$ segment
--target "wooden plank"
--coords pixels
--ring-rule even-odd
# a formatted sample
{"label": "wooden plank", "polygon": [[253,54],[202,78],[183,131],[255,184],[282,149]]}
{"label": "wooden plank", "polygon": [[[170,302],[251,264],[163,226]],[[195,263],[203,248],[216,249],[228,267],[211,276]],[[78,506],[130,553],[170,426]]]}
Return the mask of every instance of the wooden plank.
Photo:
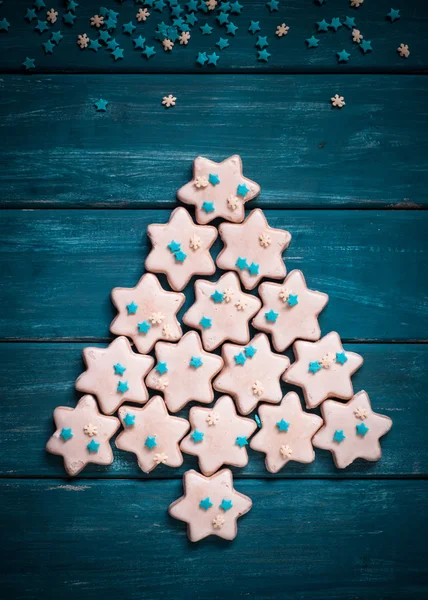
{"label": "wooden plank", "polygon": [[[59,7],[60,17],[56,24],[42,35],[34,30],[36,20],[29,24],[23,17],[29,5],[27,0],[6,1],[1,8],[1,17],[7,17],[11,24],[8,34],[0,33],[0,70],[4,72],[19,72],[26,56],[35,57],[38,72],[101,72],[105,73],[142,72],[279,72],[283,73],[335,71],[340,73],[359,72],[427,72],[428,43],[426,32],[428,20],[423,0],[409,0],[401,7],[401,19],[392,25],[385,16],[391,9],[389,0],[368,1],[357,11],[341,0],[331,0],[323,7],[311,1],[293,0],[281,1],[277,12],[270,13],[265,0],[246,0],[241,15],[231,15],[229,20],[239,27],[235,36],[226,35],[225,26],[220,27],[216,20],[217,10],[207,14],[197,12],[198,23],[191,30],[191,39],[188,46],[182,46],[177,42],[172,52],[164,52],[161,43],[154,39],[156,26],[162,21],[172,25],[168,6],[161,13],[149,8],[151,15],[145,23],[138,24],[135,17],[138,7],[130,2],[112,7],[118,14],[118,26],[114,33],[115,38],[124,50],[124,60],[114,61],[111,53],[104,48],[97,52],[80,50],[77,44],[77,35],[85,32],[92,40],[98,37],[96,29],[90,27],[89,18],[99,12],[99,0],[86,0],[76,9],[76,21],[72,28],[62,22],[63,11]],[[350,28],[342,27],[337,32],[317,33],[316,22],[325,18],[329,23],[334,16],[344,20],[346,15],[353,17],[366,40],[372,40],[373,52],[364,54],[352,40]],[[121,25],[132,20],[137,27],[133,37],[141,35],[147,40],[147,44],[155,47],[156,55],[148,61],[134,46],[131,37],[123,34]],[[257,60],[256,36],[247,32],[250,20],[260,21],[260,35],[268,37],[270,58],[266,64]],[[221,55],[217,67],[200,67],[196,62],[198,52],[215,50]],[[64,38],[51,54],[46,55],[42,45],[50,36],[50,31],[62,30]],[[412,53],[407,60],[400,58],[396,49],[403,42],[409,44]],[[280,39],[275,34],[277,26],[284,22],[291,26],[288,35]],[[349,62],[338,64],[336,53],[345,48],[351,55]],[[215,45],[220,36],[228,38],[230,47],[220,52]],[[315,34],[321,41],[317,48],[308,49],[305,40]],[[215,29],[211,35],[203,36],[199,27],[207,22]],[[45,19],[45,11],[40,11],[39,18]]]}
{"label": "wooden plank", "polygon": [[[336,470],[330,453],[316,449],[316,459],[312,464],[304,465],[292,462],[274,478],[291,478],[338,477],[343,478],[426,477],[428,473],[428,457],[425,432],[428,428],[428,409],[425,392],[428,363],[428,345],[346,344],[345,349],[356,351],[364,356],[365,364],[354,377],[354,390],[366,389],[371,397],[374,410],[393,418],[393,427],[390,433],[382,439],[383,458],[375,463],[357,461],[345,470]],[[83,369],[81,354],[84,344],[2,343],[0,347],[3,377],[0,383],[0,395],[4,400],[2,414],[3,442],[0,446],[0,476],[13,477],[65,477],[61,457],[46,454],[44,447],[53,430],[52,413],[57,405],[74,406],[80,395],[74,391],[74,381]],[[108,467],[88,466],[79,477],[92,477],[113,478],[133,477],[153,479],[160,478],[179,478],[185,470],[198,466],[195,458],[186,455],[183,468],[171,469],[161,465],[147,477],[137,468],[135,456],[114,448],[115,461]],[[235,469],[236,477],[274,477],[265,470],[263,454],[249,450],[249,464],[243,469]],[[179,414],[187,419],[189,405]],[[284,384],[284,393],[294,388]]]}
{"label": "wooden plank", "polygon": [[[262,186],[260,198],[252,206],[303,208],[418,208],[428,205],[427,137],[421,124],[427,112],[428,78],[388,76],[217,76],[213,78],[187,75],[114,76],[5,76],[0,79],[0,166],[1,206],[22,207],[174,207],[176,191],[190,178],[193,159],[201,154],[218,161],[236,153],[242,155],[246,174]],[[166,110],[161,104],[162,96],[172,92],[178,98],[176,107]],[[337,92],[345,96],[346,106],[340,110],[331,108],[330,98]],[[92,104],[101,97],[110,103],[106,113],[98,113]]]}
{"label": "wooden plank", "polygon": [[[3,285],[0,290],[0,339],[63,340],[85,340],[108,339],[110,323],[115,313],[110,301],[110,291],[115,286],[133,287],[143,273],[149,243],[145,232],[148,223],[168,221],[169,211],[55,210],[2,210],[0,214],[2,237],[0,264]],[[424,340],[428,339],[428,309],[426,280],[421,275],[427,268],[427,212],[420,213],[418,218],[410,211],[268,211],[266,215],[271,225],[289,230],[294,238],[284,256],[288,271],[298,267],[305,273],[309,285],[329,294],[330,301],[320,320],[323,331],[338,330],[344,339],[365,341]],[[193,284],[186,288],[187,301],[180,314],[184,312],[193,300]],[[221,244],[217,239],[213,253],[218,254]]]}
{"label": "wooden plank", "polygon": [[427,568],[426,551],[427,519],[421,518],[426,508],[427,481],[381,481],[239,481],[236,488],[253,499],[253,509],[238,522],[238,535],[233,543],[211,537],[195,544],[188,541],[184,524],[168,516],[166,506],[182,494],[181,481],[125,482],[92,481],[68,485],[61,481],[19,481],[0,484],[0,520],[5,548],[2,561],[2,597],[23,600],[41,598],[48,586],[51,597],[85,600],[95,597],[114,598],[119,594],[131,600],[188,599],[256,598],[263,600],[286,597],[291,600],[358,599],[418,600],[427,594]]}

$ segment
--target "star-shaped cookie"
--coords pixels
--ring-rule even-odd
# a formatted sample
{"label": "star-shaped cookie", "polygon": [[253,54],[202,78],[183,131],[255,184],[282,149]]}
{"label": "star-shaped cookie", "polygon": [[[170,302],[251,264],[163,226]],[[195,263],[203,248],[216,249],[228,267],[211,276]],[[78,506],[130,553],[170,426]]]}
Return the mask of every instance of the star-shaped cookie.
{"label": "star-shaped cookie", "polygon": [[183,322],[190,327],[200,330],[204,347],[208,352],[214,349],[227,339],[237,343],[246,344],[249,340],[249,330],[248,323],[260,308],[261,304],[260,300],[254,296],[242,292],[238,278],[235,273],[229,272],[224,275],[216,282],[211,282],[204,280],[196,280],[195,285],[195,302],[183,316]]}
{"label": "star-shaped cookie", "polygon": [[332,452],[335,464],[339,468],[345,468],[357,458],[362,458],[368,461],[376,461],[380,459],[382,454],[379,439],[389,431],[392,426],[392,421],[389,417],[375,413],[372,410],[369,397],[365,391],[361,391],[345,404],[329,400],[322,404],[321,411],[324,421],[324,425],[313,439],[314,446]]}
{"label": "star-shaped cookie", "polygon": [[244,218],[244,204],[257,196],[260,191],[260,185],[242,175],[242,164],[240,156],[234,155],[220,163],[216,163],[203,157],[197,157],[194,162],[193,169],[193,179],[178,190],[177,195],[178,199],[187,204],[195,205],[196,221],[201,224],[205,224],[219,217],[237,223],[241,222]]}
{"label": "star-shaped cookie", "polygon": [[244,467],[249,462],[246,447],[248,443],[248,439],[254,432],[257,427],[255,421],[237,415],[233,400],[228,396],[222,396],[215,404],[213,408],[192,407],[189,413],[189,419],[193,431],[181,441],[180,448],[184,452],[198,457],[200,470],[206,475],[211,475],[224,464],[240,467]]}
{"label": "star-shaped cookie", "polygon": [[331,396],[342,399],[350,399],[353,395],[353,388],[351,377],[363,363],[363,358],[358,353],[344,352],[339,335],[335,332],[331,332],[316,342],[296,341],[292,348],[296,359],[283,375],[283,381],[302,387],[307,408],[313,408]]}
{"label": "star-shaped cookie", "polygon": [[94,397],[87,395],[80,399],[75,408],[65,407],[57,407],[53,414],[56,430],[47,443],[46,450],[50,453],[63,456],[65,471],[72,476],[78,475],[88,463],[104,465],[110,465],[113,461],[113,455],[109,441],[121,424],[116,417],[102,415],[99,411]]}
{"label": "star-shaped cookie", "polygon": [[147,474],[160,464],[165,464],[171,467],[178,467],[182,465],[183,458],[179,448],[179,442],[188,431],[190,426],[187,420],[169,415],[164,402],[160,396],[153,396],[142,409],[131,406],[121,406],[118,414],[124,428],[116,439],[116,447],[122,450],[134,453],[137,457],[139,468]]}
{"label": "star-shaped cookie", "polygon": [[158,342],[155,347],[157,366],[149,373],[146,382],[149,387],[163,392],[166,404],[169,410],[175,413],[185,406],[189,401],[193,400],[207,404],[211,403],[215,397],[211,383],[213,378],[221,369],[224,361],[218,356],[207,352],[203,349],[200,337],[196,331],[190,331],[184,335],[177,344]]}
{"label": "star-shaped cookie", "polygon": [[147,232],[152,244],[152,249],[147,258],[145,264],[146,269],[155,273],[165,273],[172,289],[179,291],[183,290],[193,275],[211,275],[215,273],[215,265],[209,251],[217,236],[217,228],[210,226],[195,225],[187,210],[181,207],[174,210],[167,224],[152,224],[148,226]]}
{"label": "star-shaped cookie", "polygon": [[263,334],[258,334],[245,346],[226,344],[222,346],[222,355],[225,365],[221,372],[214,382],[214,388],[218,391],[230,394],[234,399],[241,414],[247,415],[255,409],[258,402],[267,402],[276,403],[280,401],[282,397],[280,382],[281,375],[291,363],[287,357],[272,353],[267,336]]}
{"label": "star-shaped cookie", "polygon": [[83,349],[83,356],[87,370],[79,376],[75,383],[76,390],[83,392],[94,394],[97,398],[102,411],[106,414],[113,414],[123,402],[130,401],[142,404],[148,400],[148,392],[143,380],[153,365],[154,361],[152,357],[138,354],[133,352],[129,340],[124,337],[118,337],[106,348],[88,347]]}
{"label": "star-shaped cookie", "polygon": [[225,246],[218,256],[216,261],[218,267],[224,270],[233,270],[237,272],[245,288],[250,290],[257,286],[260,280],[264,277],[275,279],[280,279],[286,276],[286,269],[282,257],[282,253],[288,246],[291,240],[291,234],[287,231],[270,227],[261,208],[252,211],[242,224],[223,223],[219,225],[219,232]]}
{"label": "star-shaped cookie", "polygon": [[275,474],[280,470],[290,461],[305,463],[313,462],[315,455],[311,441],[315,433],[321,426],[323,422],[319,416],[303,412],[298,395],[294,392],[289,392],[278,406],[271,406],[264,404],[259,407],[258,413],[262,423],[262,428],[250,441],[250,448],[266,454],[265,464],[268,471]]}
{"label": "star-shaped cookie", "polygon": [[233,486],[232,472],[228,469],[224,469],[210,477],[205,477],[194,470],[187,471],[183,477],[184,495],[169,506],[168,512],[174,518],[186,522],[189,539],[194,543],[210,535],[216,535],[227,540],[233,540],[237,534],[237,519],[249,511],[253,505],[250,498],[236,491]]}
{"label": "star-shaped cookie", "polygon": [[252,325],[256,328],[272,335],[272,342],[276,351],[282,352],[287,348],[297,339],[314,341],[319,339],[321,333],[317,317],[328,302],[328,296],[324,293],[308,289],[302,272],[298,270],[292,270],[282,284],[264,282],[259,286],[258,291],[263,302],[262,308],[252,321]]}
{"label": "star-shaped cookie", "polygon": [[176,341],[182,337],[181,327],[176,317],[177,313],[185,301],[185,297],[183,293],[168,292],[163,289],[155,275],[147,272],[134,288],[116,288],[111,291],[112,300],[119,313],[111,323],[110,330],[114,335],[125,335],[132,339],[138,351],[143,354],[150,352],[156,342],[160,340]]}

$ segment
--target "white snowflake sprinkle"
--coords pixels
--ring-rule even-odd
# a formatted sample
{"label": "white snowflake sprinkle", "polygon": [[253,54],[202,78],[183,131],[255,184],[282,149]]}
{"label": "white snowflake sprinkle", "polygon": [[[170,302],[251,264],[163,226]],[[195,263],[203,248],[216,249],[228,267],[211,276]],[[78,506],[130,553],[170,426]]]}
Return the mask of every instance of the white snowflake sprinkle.
{"label": "white snowflake sprinkle", "polygon": [[357,8],[360,7],[361,4],[363,4],[364,0],[350,0],[350,6],[353,7]]}
{"label": "white snowflake sprinkle", "polygon": [[269,247],[272,241],[270,236],[268,233],[264,232],[259,235],[259,242],[261,247],[265,248]]}
{"label": "white snowflake sprinkle", "polygon": [[352,31],[352,34],[353,42],[358,43],[358,44],[362,42],[363,36],[359,30],[354,28]]}
{"label": "white snowflake sprinkle", "polygon": [[220,416],[215,412],[213,411],[207,414],[206,421],[209,426],[214,426],[219,422]]}
{"label": "white snowflake sprinkle", "polygon": [[368,416],[368,411],[365,409],[361,407],[357,407],[354,411],[355,416],[360,419],[363,420],[367,418]]}
{"label": "white snowflake sprinkle", "polygon": [[163,97],[162,102],[163,105],[167,108],[175,106],[177,98],[175,97],[171,94],[170,94],[167,96]]}
{"label": "white snowflake sprinkle", "polygon": [[236,210],[240,204],[240,200],[236,197],[238,196],[231,194],[227,199],[227,204],[229,209],[232,210]]}
{"label": "white snowflake sprinkle", "polygon": [[169,383],[168,379],[166,378],[158,378],[155,384],[157,390],[163,391],[168,387]]}
{"label": "white snowflake sprinkle", "polygon": [[327,353],[321,358],[319,362],[321,366],[325,369],[329,369],[335,362],[336,357],[335,353],[331,352]]}
{"label": "white snowflake sprinkle", "polygon": [[196,251],[197,250],[201,247],[201,239],[195,234],[190,238],[189,245],[191,249]]}
{"label": "white snowflake sprinkle", "polygon": [[81,49],[87,48],[87,47],[89,43],[89,39],[86,33],[79,35],[78,34],[77,43]]}
{"label": "white snowflake sprinkle", "polygon": [[165,316],[160,312],[153,312],[149,317],[149,321],[153,324],[161,324],[165,318]]}
{"label": "white snowflake sprinkle", "polygon": [[84,425],[83,429],[84,433],[90,437],[97,435],[97,426],[93,425],[90,423],[85,425]]}
{"label": "white snowflake sprinkle", "polygon": [[216,7],[218,3],[217,0],[208,0],[206,1],[206,5],[208,9],[209,10],[214,10]]}
{"label": "white snowflake sprinkle", "polygon": [[247,306],[247,301],[246,303],[243,299],[239,300],[235,303],[235,307],[236,307],[238,311],[243,311],[245,310]]}
{"label": "white snowflake sprinkle", "polygon": [[223,526],[225,522],[225,518],[221,515],[217,515],[213,518],[212,523],[214,529],[219,529]]}
{"label": "white snowflake sprinkle", "polygon": [[223,294],[223,298],[226,303],[228,303],[232,300],[234,293],[234,292],[232,289],[228,288],[227,287]]}
{"label": "white snowflake sprinkle", "polygon": [[180,46],[181,45],[187,45],[191,37],[190,32],[186,31],[183,31],[180,36],[179,39]]}
{"label": "white snowflake sprinkle", "polygon": [[284,23],[280,24],[282,25],[277,26],[276,33],[277,36],[280,37],[287,35],[290,28]]}
{"label": "white snowflake sprinkle", "polygon": [[288,445],[282,445],[280,448],[280,453],[283,458],[290,458],[292,451],[291,447]]}
{"label": "white snowflake sprinkle", "polygon": [[334,107],[342,108],[345,104],[344,97],[337,94],[335,94],[335,96],[331,98],[331,102]]}
{"label": "white snowflake sprinkle", "polygon": [[47,10],[47,19],[50,23],[54,24],[57,20],[58,14],[58,12],[53,9],[55,8],[51,8],[48,12]]}
{"label": "white snowflake sprinkle", "polygon": [[98,28],[102,25],[104,24],[104,18],[103,16],[95,15],[90,19],[91,26]]}
{"label": "white snowflake sprinkle", "polygon": [[194,181],[194,184],[198,189],[207,187],[209,183],[208,178],[205,176],[197,176]]}
{"label": "white snowflake sprinkle", "polygon": [[410,54],[409,48],[408,45],[401,43],[397,50],[401,57],[406,58],[408,58]]}
{"label": "white snowflake sprinkle", "polygon": [[258,397],[262,396],[264,392],[264,387],[262,383],[260,381],[256,380],[252,385],[252,390],[254,395]]}
{"label": "white snowflake sprinkle", "polygon": [[171,51],[174,46],[174,44],[172,41],[172,40],[165,38],[162,42],[163,47],[165,51]]}
{"label": "white snowflake sprinkle", "polygon": [[150,15],[149,11],[145,8],[144,9],[140,8],[136,15],[136,19],[140,22],[145,22]]}
{"label": "white snowflake sprinkle", "polygon": [[165,324],[162,329],[162,336],[167,339],[169,339],[173,337],[173,330],[171,325],[169,324]]}
{"label": "white snowflake sprinkle", "polygon": [[285,304],[288,300],[291,292],[286,288],[282,288],[280,291],[279,296],[280,300],[282,300]]}
{"label": "white snowflake sprinkle", "polygon": [[164,453],[163,452],[161,453],[156,453],[153,457],[154,462],[158,465],[162,463],[162,464],[166,464],[168,460],[168,456]]}

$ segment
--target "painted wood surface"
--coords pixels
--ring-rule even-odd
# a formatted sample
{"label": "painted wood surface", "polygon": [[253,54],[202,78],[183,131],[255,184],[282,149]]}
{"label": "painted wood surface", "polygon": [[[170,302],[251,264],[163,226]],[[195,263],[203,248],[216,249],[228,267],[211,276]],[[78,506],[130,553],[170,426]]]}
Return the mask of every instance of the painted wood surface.
{"label": "painted wood surface", "polygon": [[[124,51],[124,60],[114,61],[111,53],[103,48],[96,52],[89,50],[81,51],[77,44],[77,35],[85,33],[92,39],[98,38],[98,31],[90,25],[89,19],[100,10],[99,0],[83,0],[76,11],[76,20],[73,28],[62,23],[63,2],[53,0],[50,4],[59,11],[59,21],[42,35],[34,30],[37,20],[29,24],[24,18],[26,10],[32,3],[27,0],[14,0],[1,6],[0,15],[7,17],[11,24],[8,35],[0,32],[0,72],[18,72],[22,70],[21,62],[28,56],[36,58],[37,72],[95,72],[112,73],[135,72],[202,72],[206,73],[227,72],[279,72],[283,73],[335,71],[341,73],[372,72],[426,72],[428,59],[428,41],[427,37],[428,17],[424,0],[408,0],[400,5],[401,19],[392,23],[385,17],[391,8],[390,0],[367,1],[358,10],[351,8],[348,0],[329,0],[322,7],[312,0],[280,0],[277,12],[270,13],[265,0],[247,0],[241,3],[244,7],[240,15],[231,15],[229,20],[239,27],[235,36],[227,35],[225,26],[220,27],[216,20],[218,10],[204,15],[200,10],[197,14],[198,22],[191,29],[191,39],[187,47],[177,43],[171,52],[164,52],[161,43],[154,39],[155,27],[162,21],[172,25],[168,6],[161,13],[149,8],[150,16],[146,22],[139,24],[135,17],[139,7],[133,2],[116,3],[111,1],[106,6],[118,12],[118,26],[113,35]],[[366,39],[372,41],[373,51],[366,54],[353,42],[350,29],[343,26],[336,32],[318,33],[316,22],[325,19],[330,23],[334,16],[344,20],[346,15],[355,18],[356,25]],[[256,43],[258,34],[252,35],[247,31],[251,20],[260,21],[261,30],[259,34],[268,38],[270,58],[267,63],[258,61]],[[131,38],[143,35],[148,45],[155,47],[156,55],[148,61],[134,46]],[[200,67],[196,62],[198,52],[214,52],[221,55],[217,67]],[[42,45],[55,30],[61,30],[64,38],[51,54],[46,55]],[[408,44],[412,52],[407,60],[400,58],[396,50],[400,43]],[[284,21],[290,26],[289,34],[281,39],[275,35],[276,27]],[[122,33],[122,25],[132,20],[136,28],[132,37]],[[338,63],[336,52],[347,50],[351,55],[348,63]],[[230,46],[220,52],[215,45],[220,36],[228,38]],[[308,49],[305,40],[314,35],[321,41],[317,48]],[[214,29],[211,35],[202,35],[199,27],[208,22]],[[45,11],[40,11],[39,18],[45,19]],[[186,15],[185,2],[180,2]]]}
{"label": "painted wood surface", "polygon": [[[165,210],[127,211],[99,210],[2,210],[0,214],[2,237],[0,264],[2,275],[0,329],[0,339],[49,340],[98,340],[110,338],[109,325],[115,313],[109,297],[112,287],[133,287],[144,272],[144,261],[149,249],[146,228],[149,223],[167,222],[170,212]],[[428,339],[428,308],[426,279],[421,275],[426,272],[428,252],[426,232],[428,223],[428,214],[424,211],[415,216],[410,211],[267,211],[266,216],[271,226],[287,229],[293,235],[291,244],[284,256],[288,271],[297,268],[304,272],[309,286],[329,294],[331,300],[319,319],[323,331],[337,330],[345,340],[371,341],[424,340]],[[193,283],[186,288],[187,300],[180,316],[193,301]],[[222,242],[216,240],[214,254],[218,253]]]}
{"label": "painted wood surface", "polygon": [[[353,378],[355,392],[364,389],[369,393],[374,410],[393,419],[393,428],[382,440],[383,458],[375,463],[359,460],[343,471],[336,469],[330,453],[317,449],[315,462],[305,465],[292,462],[274,477],[265,470],[263,454],[249,450],[250,463],[243,469],[234,469],[235,477],[254,478],[293,478],[336,477],[343,478],[426,477],[428,473],[428,453],[426,443],[426,432],[428,428],[428,413],[426,397],[426,374],[428,367],[428,345],[409,344],[347,344],[344,349],[360,353],[365,359],[364,365]],[[80,395],[74,391],[74,381],[84,368],[81,357],[84,344],[70,343],[2,343],[0,347],[4,375],[0,381],[0,395],[5,400],[2,410],[2,442],[0,446],[0,477],[66,477],[61,457],[49,455],[44,449],[47,440],[54,431],[52,416],[55,406],[75,406]],[[87,466],[79,477],[125,478],[134,477],[149,479],[180,477],[186,469],[198,467],[194,457],[184,455],[185,460],[181,469],[172,469],[161,465],[148,476],[139,469],[134,455],[117,449],[113,445],[115,460],[110,467]],[[189,405],[179,414],[188,419]],[[292,389],[299,390],[283,384],[284,393]]]}
{"label": "painted wood surface", "polygon": [[[426,166],[428,139],[422,125],[427,116],[428,79],[423,77],[322,75],[318,76],[260,76],[228,75],[212,77],[184,75],[116,76],[6,76],[0,77],[0,166],[1,206],[22,207],[174,207],[176,190],[190,178],[193,159],[200,154],[218,161],[238,152],[243,158],[245,173],[261,185],[261,196],[252,205],[265,208],[415,208],[428,206],[428,173]],[[170,92],[178,98],[176,107],[168,110],[161,105],[161,98]],[[345,96],[346,106],[341,110],[332,108],[330,99],[336,92]],[[107,113],[98,113],[93,104],[100,97],[109,101]]]}
{"label": "painted wood surface", "polygon": [[17,481],[0,484],[0,521],[4,535],[2,594],[16,600],[39,599],[45,595],[47,584],[50,597],[68,599],[114,598],[119,595],[127,600],[192,599],[219,600],[232,597],[265,599],[284,598],[292,600],[357,599],[420,600],[426,593],[427,563],[423,550],[428,532],[424,515],[428,483],[424,481],[238,481],[235,488],[253,499],[253,509],[238,522],[239,535],[232,543],[212,537],[193,545],[186,539],[185,524],[167,516],[167,506],[183,493],[181,481],[127,482],[90,481],[66,486],[62,481]]}

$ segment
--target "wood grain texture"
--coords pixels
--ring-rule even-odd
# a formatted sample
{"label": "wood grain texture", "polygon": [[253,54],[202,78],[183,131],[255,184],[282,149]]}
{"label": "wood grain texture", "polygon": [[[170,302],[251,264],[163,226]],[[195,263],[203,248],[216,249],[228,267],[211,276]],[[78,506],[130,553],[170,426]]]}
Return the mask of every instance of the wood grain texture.
{"label": "wood grain texture", "polygon": [[[365,359],[363,367],[353,378],[355,392],[364,389],[369,393],[374,410],[393,419],[392,431],[382,439],[383,458],[375,463],[359,460],[343,471],[336,469],[330,453],[316,449],[316,460],[308,466],[292,462],[274,477],[265,470],[263,454],[249,450],[249,464],[243,469],[233,469],[237,477],[290,478],[338,477],[342,478],[423,477],[428,476],[428,455],[425,432],[428,428],[428,407],[425,393],[428,364],[428,345],[346,344],[346,350],[359,352]],[[2,424],[0,450],[0,477],[66,477],[61,457],[46,454],[44,447],[54,428],[52,417],[55,406],[75,406],[80,395],[74,391],[74,381],[84,368],[81,357],[83,344],[3,343],[0,347],[4,375],[0,382],[0,396],[5,400],[2,407]],[[196,458],[186,455],[184,465],[179,469],[173,469],[160,465],[148,477],[137,466],[135,456],[114,448],[115,461],[108,467],[87,466],[78,478],[94,477],[111,478],[135,477],[147,479],[180,477],[185,470],[197,467]],[[188,419],[189,405],[178,414]],[[284,393],[294,388],[283,384]]]}
{"label": "wood grain texture", "polygon": [[[428,205],[427,136],[422,125],[427,116],[428,78],[388,76],[260,76],[228,75],[212,77],[185,75],[97,76],[4,76],[0,78],[0,166],[1,206],[20,207],[174,207],[177,189],[190,179],[193,159],[200,154],[219,161],[235,153],[242,155],[246,175],[261,184],[262,192],[254,207],[273,208],[420,208]],[[178,98],[176,107],[168,110],[161,105],[161,97],[172,92]],[[332,108],[330,98],[337,92],[345,96],[346,106],[341,110]],[[106,113],[97,113],[92,103],[102,97],[110,103]]]}
{"label": "wood grain texture", "polygon": [[[270,13],[265,0],[246,0],[241,15],[231,15],[230,20],[239,27],[235,37],[227,36],[225,28],[217,25],[217,10],[207,14],[197,12],[198,23],[191,29],[191,39],[188,46],[180,46],[178,42],[172,52],[165,53],[160,42],[153,39],[156,26],[162,21],[172,24],[168,7],[160,13],[150,9],[151,15],[145,23],[138,24],[135,17],[138,7],[132,2],[106,4],[120,13],[114,37],[124,50],[124,59],[115,61],[105,49],[94,52],[89,50],[81,51],[77,45],[77,35],[85,32],[92,40],[98,37],[96,30],[90,26],[89,19],[99,12],[99,0],[84,0],[77,9],[75,26],[69,27],[60,20],[50,30],[61,30],[65,37],[51,55],[46,55],[41,45],[49,36],[49,31],[41,35],[34,31],[36,21],[29,25],[24,19],[26,8],[32,4],[25,0],[14,0],[1,6],[1,15],[7,17],[12,25],[8,34],[0,33],[0,70],[4,72],[18,72],[22,70],[21,64],[27,55],[36,58],[37,72],[100,72],[104,73],[143,72],[242,72],[309,73],[326,71],[344,73],[367,72],[426,72],[428,59],[428,40],[426,35],[428,16],[424,0],[409,0],[400,6],[402,18],[392,25],[385,16],[390,10],[390,0],[367,2],[357,10],[350,8],[348,0],[330,0],[322,7],[310,0],[280,0],[278,12]],[[352,42],[351,31],[343,26],[339,31],[317,34],[316,22],[325,18],[329,23],[334,16],[344,20],[345,15],[354,16],[358,27],[367,39],[372,41],[373,52],[365,54]],[[131,21],[137,26],[133,36],[143,35],[150,46],[155,46],[157,54],[148,61],[140,51],[134,49],[131,37],[122,33],[122,24]],[[248,33],[249,20],[260,20],[260,35],[268,37],[270,58],[267,63],[257,61],[256,36]],[[196,62],[198,51],[214,52],[221,54],[217,67],[201,68]],[[288,36],[280,39],[275,35],[276,27],[284,21],[291,27]],[[412,52],[407,60],[400,58],[396,50],[402,42],[409,44]],[[230,47],[220,53],[215,45],[220,36],[229,38]],[[336,53],[345,49],[352,54],[348,63],[338,64]],[[321,40],[318,48],[308,50],[305,40],[314,34]],[[207,22],[215,28],[210,36],[202,36],[200,26]],[[62,16],[63,3],[51,2],[57,8]],[[40,11],[39,18],[45,18],[45,11]]]}
{"label": "wood grain texture", "polygon": [[66,485],[61,481],[21,481],[0,483],[0,520],[5,551],[2,560],[2,595],[15,600],[39,600],[49,588],[50,597],[85,600],[97,597],[114,598],[118,595],[129,600],[189,599],[220,600],[233,597],[241,598],[305,600],[335,599],[420,600],[426,592],[427,566],[423,550],[428,531],[426,519],[421,518],[426,508],[427,481],[379,481],[368,482],[304,481],[239,481],[235,488],[253,499],[253,509],[238,522],[238,536],[232,543],[210,537],[196,544],[188,542],[184,524],[168,516],[166,506],[182,494],[181,481],[135,482],[88,482]]}
{"label": "wood grain texture", "polygon": [[[2,273],[0,329],[0,339],[48,340],[53,339],[101,340],[109,338],[109,325],[115,313],[109,297],[112,287],[133,287],[144,272],[144,261],[149,249],[146,229],[148,224],[168,221],[170,211],[59,210],[2,210],[0,214],[2,241],[0,253],[0,268]],[[428,308],[426,279],[421,275],[426,272],[428,252],[427,239],[428,213],[422,211],[416,219],[412,211],[268,211],[266,216],[271,226],[287,229],[293,235],[291,245],[284,255],[288,272],[296,267],[304,272],[309,286],[329,294],[330,300],[319,320],[323,331],[337,330],[343,339],[367,341],[424,340],[428,339]],[[187,300],[179,315],[183,314],[193,300],[193,280],[186,289]],[[222,244],[217,239],[213,248],[216,256]]]}

